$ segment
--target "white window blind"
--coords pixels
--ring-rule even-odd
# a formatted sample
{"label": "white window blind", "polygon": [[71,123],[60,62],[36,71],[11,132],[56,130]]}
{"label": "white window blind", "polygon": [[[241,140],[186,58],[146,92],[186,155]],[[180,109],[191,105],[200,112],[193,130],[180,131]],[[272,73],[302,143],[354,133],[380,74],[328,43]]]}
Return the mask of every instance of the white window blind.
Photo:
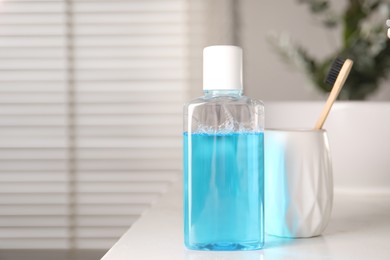
{"label": "white window blind", "polygon": [[67,87],[66,74],[67,70],[66,57],[66,24],[65,3],[58,1],[37,2],[33,1],[1,1],[0,6],[0,153],[0,248],[17,248],[54,247],[65,248],[68,242],[69,208],[67,191],[69,191],[67,161],[68,153],[67,130],[67,114],[66,95]]}
{"label": "white window blind", "polygon": [[[181,159],[182,103],[189,98],[188,84],[194,81],[198,83],[201,51],[206,42],[209,17],[217,17],[207,12],[212,1],[166,0],[4,0],[0,2],[0,248],[107,249],[148,208],[181,172]],[[229,43],[220,38],[220,43]],[[213,36],[219,34],[215,29]]]}

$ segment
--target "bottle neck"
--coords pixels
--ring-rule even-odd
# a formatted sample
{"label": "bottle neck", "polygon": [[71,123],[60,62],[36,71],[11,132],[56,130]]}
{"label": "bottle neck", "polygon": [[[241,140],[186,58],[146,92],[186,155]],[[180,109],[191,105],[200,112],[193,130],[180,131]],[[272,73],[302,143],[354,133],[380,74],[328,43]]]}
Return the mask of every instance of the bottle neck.
{"label": "bottle neck", "polygon": [[241,90],[243,89],[235,89],[231,90],[203,90],[205,97],[209,98],[212,97],[223,96],[238,97],[242,96],[243,91]]}

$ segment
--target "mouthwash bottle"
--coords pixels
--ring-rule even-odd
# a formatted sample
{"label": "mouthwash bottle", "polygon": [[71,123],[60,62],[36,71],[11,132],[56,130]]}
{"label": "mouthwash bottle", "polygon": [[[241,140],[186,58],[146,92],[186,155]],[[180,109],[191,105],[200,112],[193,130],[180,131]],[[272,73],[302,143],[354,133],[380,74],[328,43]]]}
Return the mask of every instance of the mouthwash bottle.
{"label": "mouthwash bottle", "polygon": [[243,96],[242,73],[242,49],[236,46],[211,46],[204,49],[203,56],[203,84],[204,96],[194,100],[185,105],[184,112],[184,226],[185,246],[190,249],[201,250],[255,250],[263,247],[264,239],[264,153],[263,145],[264,119],[264,107],[261,101]]}

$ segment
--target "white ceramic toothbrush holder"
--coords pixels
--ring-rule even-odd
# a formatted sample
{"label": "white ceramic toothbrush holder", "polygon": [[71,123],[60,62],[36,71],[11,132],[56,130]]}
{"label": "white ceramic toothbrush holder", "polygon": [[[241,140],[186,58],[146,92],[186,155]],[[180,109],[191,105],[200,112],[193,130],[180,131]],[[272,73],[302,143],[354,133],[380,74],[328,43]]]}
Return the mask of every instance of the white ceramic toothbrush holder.
{"label": "white ceramic toothbrush holder", "polygon": [[327,134],[326,130],[318,130],[270,129],[265,131],[265,230],[268,234],[282,237],[297,238],[311,237],[320,235],[326,227],[329,221],[331,213],[333,200],[333,183],[331,159]]}

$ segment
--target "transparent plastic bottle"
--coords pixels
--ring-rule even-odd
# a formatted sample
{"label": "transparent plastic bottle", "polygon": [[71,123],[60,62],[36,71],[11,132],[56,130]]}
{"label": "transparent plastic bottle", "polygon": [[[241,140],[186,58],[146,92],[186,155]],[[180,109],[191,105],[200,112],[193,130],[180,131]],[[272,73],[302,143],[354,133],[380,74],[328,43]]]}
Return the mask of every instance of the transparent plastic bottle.
{"label": "transparent plastic bottle", "polygon": [[242,49],[235,46],[211,46],[204,49],[204,96],[194,100],[184,106],[184,112],[184,226],[185,244],[189,249],[204,250],[251,250],[263,248],[264,240],[264,156],[263,142],[264,122],[264,107],[261,101],[242,96]]}

